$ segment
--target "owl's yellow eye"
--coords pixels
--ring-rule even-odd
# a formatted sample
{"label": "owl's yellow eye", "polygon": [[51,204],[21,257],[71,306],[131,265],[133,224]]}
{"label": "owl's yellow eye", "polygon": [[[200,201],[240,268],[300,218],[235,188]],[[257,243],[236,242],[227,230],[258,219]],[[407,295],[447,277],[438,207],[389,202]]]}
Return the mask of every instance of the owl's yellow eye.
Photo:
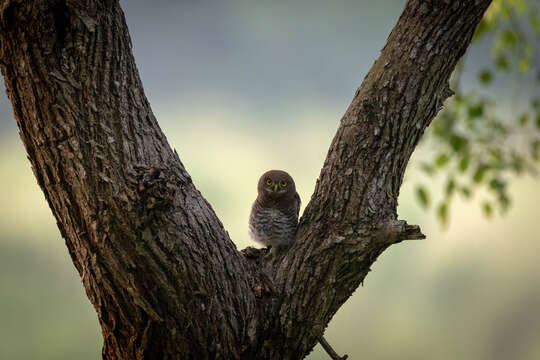
{"label": "owl's yellow eye", "polygon": [[268,178],[267,180],[266,178],[266,183],[269,187],[270,186],[273,184],[272,180]]}
{"label": "owl's yellow eye", "polygon": [[284,188],[288,186],[286,185],[288,185],[286,181],[281,181],[280,184],[281,187]]}

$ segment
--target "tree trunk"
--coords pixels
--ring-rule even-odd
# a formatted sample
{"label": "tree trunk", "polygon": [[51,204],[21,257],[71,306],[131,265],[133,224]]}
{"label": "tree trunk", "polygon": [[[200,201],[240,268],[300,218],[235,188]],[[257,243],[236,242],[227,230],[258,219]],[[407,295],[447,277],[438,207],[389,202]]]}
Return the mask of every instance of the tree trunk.
{"label": "tree trunk", "polygon": [[397,220],[396,205],[403,174],[411,154],[423,132],[451,92],[447,87],[449,75],[465,50],[490,0],[438,1],[409,0],[384,49],[353,98],[332,143],[313,196],[302,217],[293,248],[271,261],[254,248],[238,251],[212,209],[195,188],[188,173],[162,133],[146,99],[133,57],[128,30],[118,0],[0,0],[0,64],[23,142],[36,177],[51,208],[89,298],[97,311],[104,338],[103,357],[107,359],[300,359],[309,354],[332,317],[363,280],[378,255],[392,244],[410,238],[422,238],[419,228]]}

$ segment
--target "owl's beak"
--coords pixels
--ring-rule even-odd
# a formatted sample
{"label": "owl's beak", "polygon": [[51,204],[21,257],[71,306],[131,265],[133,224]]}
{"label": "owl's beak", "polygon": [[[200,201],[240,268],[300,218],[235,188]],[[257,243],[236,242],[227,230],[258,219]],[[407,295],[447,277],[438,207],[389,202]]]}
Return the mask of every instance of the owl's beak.
{"label": "owl's beak", "polygon": [[276,183],[273,188],[273,191],[276,192],[278,191],[278,186]]}

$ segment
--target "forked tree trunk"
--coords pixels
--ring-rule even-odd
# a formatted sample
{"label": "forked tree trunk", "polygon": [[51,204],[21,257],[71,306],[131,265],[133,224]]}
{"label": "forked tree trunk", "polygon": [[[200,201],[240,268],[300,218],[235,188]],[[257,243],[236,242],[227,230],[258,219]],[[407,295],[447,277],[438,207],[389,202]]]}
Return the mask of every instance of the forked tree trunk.
{"label": "forked tree trunk", "polygon": [[449,75],[471,41],[472,34],[491,0],[409,0],[378,60],[372,67],[345,114],[328,153],[313,196],[302,217],[294,246],[272,262],[255,250],[238,251],[209,204],[203,199],[160,129],[145,96],[133,58],[128,30],[117,0],[0,0],[0,63],[7,90],[34,173],[51,208],[88,295],[97,312],[104,337],[103,358],[111,359],[301,359],[311,351],[334,314],[359,285],[380,253],[390,245],[405,239],[423,237],[418,228],[397,220],[396,207],[399,190],[408,160],[423,132],[451,92],[447,89]]}

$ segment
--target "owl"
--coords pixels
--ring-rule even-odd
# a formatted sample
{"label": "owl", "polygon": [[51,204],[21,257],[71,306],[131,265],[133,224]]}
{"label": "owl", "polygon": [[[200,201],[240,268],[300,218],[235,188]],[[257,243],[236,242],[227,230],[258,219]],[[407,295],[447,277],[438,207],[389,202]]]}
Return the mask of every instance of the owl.
{"label": "owl", "polygon": [[289,246],[294,239],[296,232],[301,201],[292,178],[287,172],[279,170],[271,170],[264,173],[260,178],[258,182],[258,195],[252,206],[249,222],[249,234],[253,240],[265,246],[271,246],[271,250],[270,254],[274,257],[280,250]]}

